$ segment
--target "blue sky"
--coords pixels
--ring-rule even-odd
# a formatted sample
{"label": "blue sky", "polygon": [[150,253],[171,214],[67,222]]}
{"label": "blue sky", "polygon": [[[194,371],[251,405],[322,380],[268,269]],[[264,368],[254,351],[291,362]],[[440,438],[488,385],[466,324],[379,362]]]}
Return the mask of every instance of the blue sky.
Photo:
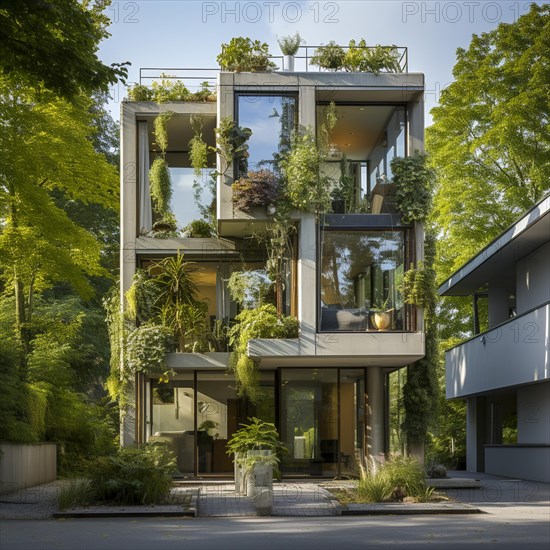
{"label": "blue sky", "polygon": [[[221,44],[236,36],[246,36],[268,42],[272,55],[280,55],[276,37],[299,32],[307,45],[326,44],[331,39],[344,46],[352,39],[365,38],[368,45],[391,44],[408,47],[410,72],[424,72],[426,79],[426,115],[429,124],[429,110],[437,103],[440,92],[451,81],[456,49],[468,47],[472,35],[492,30],[501,22],[510,23],[529,10],[529,2],[484,0],[425,2],[394,0],[296,1],[281,0],[250,2],[187,1],[181,0],[114,0],[107,12],[112,22],[109,31],[112,36],[102,44],[99,54],[105,63],[130,61],[129,82],[139,81],[139,67],[195,67],[214,68]],[[112,89],[110,108],[114,118],[118,119],[119,103],[125,94],[122,85]]]}

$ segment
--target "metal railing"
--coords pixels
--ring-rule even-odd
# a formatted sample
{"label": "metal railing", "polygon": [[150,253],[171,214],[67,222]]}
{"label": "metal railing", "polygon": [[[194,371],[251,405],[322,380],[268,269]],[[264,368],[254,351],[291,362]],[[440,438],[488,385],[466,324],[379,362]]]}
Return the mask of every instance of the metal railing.
{"label": "metal railing", "polygon": [[[202,82],[208,82],[211,87],[215,87],[220,68],[145,67],[140,69],[139,74],[139,84],[148,85],[153,81],[163,78],[166,80],[177,80],[182,81],[191,91],[195,91],[199,89]],[[324,46],[300,46],[299,55],[294,56],[295,62],[294,72],[332,72],[332,71],[311,65],[311,59],[315,56],[315,51]],[[402,73],[408,73],[408,51],[407,47],[397,46],[387,46],[396,50],[396,60]],[[271,56],[268,58],[279,66],[278,70],[285,71],[284,58],[283,54],[276,56]],[[340,47],[345,51],[350,49],[348,45]],[[373,50],[377,47],[367,46],[366,49]]]}

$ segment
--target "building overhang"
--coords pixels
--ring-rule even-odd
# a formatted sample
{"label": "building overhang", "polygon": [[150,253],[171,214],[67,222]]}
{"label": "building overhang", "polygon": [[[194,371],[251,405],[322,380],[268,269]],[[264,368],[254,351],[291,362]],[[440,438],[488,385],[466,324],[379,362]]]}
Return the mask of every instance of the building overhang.
{"label": "building overhang", "polygon": [[520,260],[548,241],[550,233],[550,194],[527,212],[507,230],[485,247],[479,253],[447,279],[437,290],[440,296],[471,295],[489,282],[497,280],[500,286],[504,286],[508,283],[513,284],[515,277],[515,264]]}

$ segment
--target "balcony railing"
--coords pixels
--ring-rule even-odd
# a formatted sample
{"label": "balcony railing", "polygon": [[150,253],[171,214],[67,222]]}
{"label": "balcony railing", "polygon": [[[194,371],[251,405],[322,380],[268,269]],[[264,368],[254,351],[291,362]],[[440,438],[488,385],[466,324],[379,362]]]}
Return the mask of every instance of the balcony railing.
{"label": "balcony railing", "polygon": [[447,398],[462,397],[495,389],[550,379],[549,353],[548,344],[550,324],[550,303],[547,303],[511,319],[484,333],[479,334],[446,352],[447,390]]}

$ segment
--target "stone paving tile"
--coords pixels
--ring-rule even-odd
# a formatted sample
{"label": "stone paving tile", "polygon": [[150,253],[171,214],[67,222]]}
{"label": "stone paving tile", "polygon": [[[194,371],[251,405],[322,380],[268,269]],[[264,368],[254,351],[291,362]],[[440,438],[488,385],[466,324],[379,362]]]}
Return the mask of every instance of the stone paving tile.
{"label": "stone paving tile", "polygon": [[[272,516],[331,516],[340,514],[341,507],[325,489],[314,484],[276,483],[274,487],[274,494]],[[235,494],[233,485],[218,486],[214,485],[209,485],[201,487],[198,509],[198,516],[257,516],[253,500],[241,495]]]}

